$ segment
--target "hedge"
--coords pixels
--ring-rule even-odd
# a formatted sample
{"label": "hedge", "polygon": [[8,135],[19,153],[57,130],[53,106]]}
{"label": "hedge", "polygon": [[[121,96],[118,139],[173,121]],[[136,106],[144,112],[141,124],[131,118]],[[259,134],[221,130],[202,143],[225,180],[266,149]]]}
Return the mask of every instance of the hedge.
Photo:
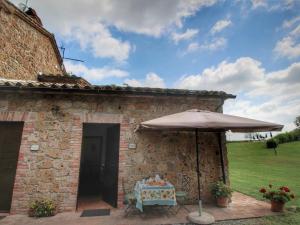
{"label": "hedge", "polygon": [[300,141],[300,129],[295,129],[295,130],[288,132],[282,133],[275,136],[274,138],[279,144],[284,143],[295,141]]}

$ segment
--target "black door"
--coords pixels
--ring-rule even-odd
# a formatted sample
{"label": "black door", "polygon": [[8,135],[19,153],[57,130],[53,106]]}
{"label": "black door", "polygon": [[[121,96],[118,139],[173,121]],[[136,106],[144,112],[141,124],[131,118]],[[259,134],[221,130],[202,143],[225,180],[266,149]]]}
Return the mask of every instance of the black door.
{"label": "black door", "polygon": [[5,212],[9,212],[11,207],[11,203],[17,164],[19,152],[21,141],[23,126],[23,122],[0,122],[0,211]]}
{"label": "black door", "polygon": [[111,127],[107,128],[107,137],[106,141],[107,145],[106,150],[105,163],[103,177],[103,188],[102,192],[103,196],[103,200],[115,207],[117,207],[118,187],[118,175],[119,153],[119,148],[120,130],[120,126],[118,125],[114,125]]}
{"label": "black door", "polygon": [[88,136],[84,137],[83,136],[82,152],[80,168],[79,195],[83,196],[94,195],[100,194],[101,188],[100,182],[101,176],[100,177],[101,166],[100,161],[101,163],[102,141],[102,136]]}

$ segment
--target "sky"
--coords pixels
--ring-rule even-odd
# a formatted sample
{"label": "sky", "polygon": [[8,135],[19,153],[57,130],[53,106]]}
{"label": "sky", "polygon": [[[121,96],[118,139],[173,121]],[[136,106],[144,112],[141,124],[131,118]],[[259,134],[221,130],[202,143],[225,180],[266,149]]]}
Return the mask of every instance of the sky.
{"label": "sky", "polygon": [[[66,47],[65,57],[69,57],[84,60],[84,63],[65,60],[65,66],[68,72],[81,76],[94,84],[111,84],[168,88],[179,88],[201,90],[218,90],[237,95],[237,99],[225,101],[224,113],[284,124],[284,130],[290,130],[295,128],[294,121],[296,116],[300,114],[300,0],[179,0],[63,0],[29,0],[28,5],[36,10],[43,22],[45,28],[54,33],[59,46]],[[13,3],[18,4],[20,0],[13,0]]]}

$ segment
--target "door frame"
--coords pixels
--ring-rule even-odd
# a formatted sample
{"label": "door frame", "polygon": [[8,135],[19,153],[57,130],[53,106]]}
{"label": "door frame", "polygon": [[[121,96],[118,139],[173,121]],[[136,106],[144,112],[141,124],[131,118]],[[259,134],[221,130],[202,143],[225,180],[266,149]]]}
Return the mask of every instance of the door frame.
{"label": "door frame", "polygon": [[76,200],[75,211],[77,211],[78,207],[79,188],[80,182],[80,175],[81,169],[80,162],[81,164],[83,146],[84,134],[84,129],[85,125],[89,124],[106,125],[118,125],[119,131],[119,141],[118,145],[119,147],[118,151],[117,168],[117,181],[116,186],[117,184],[116,203],[116,208],[117,208],[123,205],[120,204],[123,204],[123,200],[124,196],[122,194],[120,199],[119,195],[124,193],[119,191],[123,189],[118,185],[122,182],[120,182],[120,178],[122,175],[120,172],[120,159],[122,147],[122,143],[124,142],[122,139],[122,128],[123,124],[120,120],[120,122],[96,122],[93,121],[89,122],[88,120],[82,122],[81,131],[81,138],[79,163],[79,167],[77,185],[77,189]]}

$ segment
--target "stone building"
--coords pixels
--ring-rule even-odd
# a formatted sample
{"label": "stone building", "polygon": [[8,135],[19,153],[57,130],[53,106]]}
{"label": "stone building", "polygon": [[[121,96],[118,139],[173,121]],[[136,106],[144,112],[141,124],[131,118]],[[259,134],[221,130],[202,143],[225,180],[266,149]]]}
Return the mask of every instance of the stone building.
{"label": "stone building", "polygon": [[[87,195],[98,201],[104,201],[115,207],[123,207],[124,188],[126,192],[132,191],[135,182],[151,175],[160,174],[167,178],[178,189],[185,189],[188,193],[188,200],[194,203],[197,195],[195,161],[195,137],[193,133],[156,131],[141,132],[136,130],[140,122],[166,115],[194,108],[221,112],[224,100],[236,97],[225,92],[207,91],[195,91],[185,90],[102,85],[92,85],[79,77],[66,75],[56,65],[62,63],[52,38],[43,34],[36,41],[47,40],[42,46],[38,45],[42,53],[39,57],[40,61],[31,64],[30,59],[36,57],[34,48],[27,46],[28,62],[32,67],[26,67],[26,61],[10,64],[13,57],[9,54],[15,50],[6,51],[8,60],[1,58],[0,67],[0,210],[15,213],[26,213],[30,202],[34,200],[47,198],[54,201],[59,211],[74,211]],[[221,170],[217,133],[199,133],[199,139],[201,146],[201,186],[204,201],[212,201],[208,186],[221,178]],[[30,32],[37,36],[39,28],[31,27],[35,31],[27,30],[31,22],[18,18],[26,15],[18,16],[10,7],[10,3],[2,0],[0,6],[0,29],[8,29],[3,24],[10,20],[25,33]],[[15,41],[0,32],[1,45],[8,46]],[[223,134],[223,145],[226,171],[228,166],[225,139]],[[40,70],[45,73],[61,73],[57,76],[38,74]],[[183,179],[188,182],[183,186]],[[17,23],[22,24],[22,29]]]}
{"label": "stone building", "polygon": [[52,34],[43,28],[41,21],[34,11],[34,10],[30,8],[24,13],[8,1],[0,0],[0,47],[1,51],[0,58],[0,77],[11,79],[19,79],[36,80],[36,76],[38,73],[49,74],[63,74],[64,70],[62,68],[62,60],[53,34]]}

